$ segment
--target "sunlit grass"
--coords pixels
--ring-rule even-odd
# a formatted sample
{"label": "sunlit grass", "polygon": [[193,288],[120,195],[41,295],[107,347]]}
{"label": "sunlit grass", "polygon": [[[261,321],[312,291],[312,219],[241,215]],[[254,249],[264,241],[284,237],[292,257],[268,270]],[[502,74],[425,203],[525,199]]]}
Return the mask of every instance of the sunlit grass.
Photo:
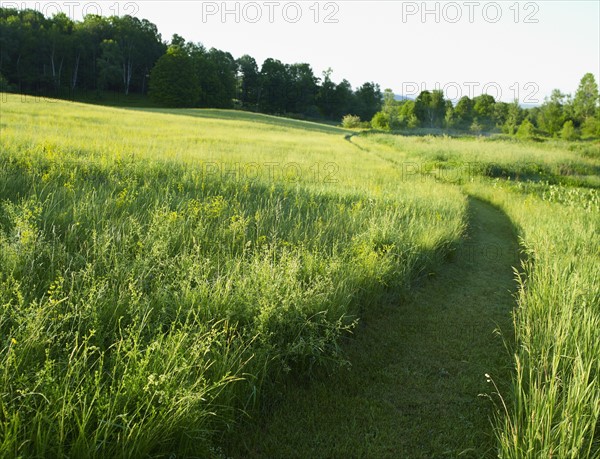
{"label": "sunlit grass", "polygon": [[337,127],[223,110],[116,109],[59,101],[39,101],[1,94],[0,183],[0,457],[128,457],[176,455],[213,456],[245,410],[250,413],[284,375],[310,375],[315,368],[335,369],[346,362],[341,342],[361,316],[387,292],[406,292],[410,284],[462,238],[468,192],[500,206],[518,228],[529,261],[518,269],[522,283],[515,312],[514,379],[510,393],[501,393],[508,412],[498,399],[497,433],[501,457],[598,457],[600,323],[598,158],[595,144],[544,143],[353,134]]}
{"label": "sunlit grass", "polygon": [[69,102],[25,102],[10,94],[2,104],[2,155],[0,159],[0,257],[1,349],[0,450],[2,456],[136,457],[171,453],[211,456],[211,442],[229,430],[243,410],[249,410],[283,374],[308,374],[316,367],[334,368],[345,363],[339,340],[386,289],[401,290],[462,235],[466,199],[449,185],[424,186],[402,179],[399,171],[344,140],[345,132],[336,128],[230,112],[177,111],[165,113],[93,107]]}
{"label": "sunlit grass", "polygon": [[413,177],[428,183],[448,182],[462,185],[465,192],[489,201],[504,211],[518,228],[526,261],[523,266],[515,266],[520,286],[514,317],[516,342],[509,347],[514,354],[513,380],[509,392],[499,394],[503,399],[495,398],[499,411],[495,423],[498,440],[498,456],[505,458],[559,457],[563,458],[600,457],[600,195],[598,190],[600,165],[598,156],[589,153],[599,148],[598,144],[557,142],[549,144],[496,141],[488,139],[464,139],[403,137],[386,135],[368,136],[362,140],[366,146],[370,140],[389,148],[377,154],[405,170],[406,179]]}

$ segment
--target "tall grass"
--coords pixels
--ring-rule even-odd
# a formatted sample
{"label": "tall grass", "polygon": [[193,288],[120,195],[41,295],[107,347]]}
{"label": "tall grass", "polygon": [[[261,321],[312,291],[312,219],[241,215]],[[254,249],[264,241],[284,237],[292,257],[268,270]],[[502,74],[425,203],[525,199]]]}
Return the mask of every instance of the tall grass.
{"label": "tall grass", "polygon": [[544,144],[483,139],[417,138],[375,134],[356,139],[366,148],[373,145],[384,146],[375,153],[397,168],[403,168],[405,175],[427,183],[449,182],[461,185],[466,192],[494,203],[508,215],[518,228],[526,261],[522,266],[515,265],[515,272],[520,286],[514,316],[515,337],[513,378],[508,386],[505,381],[498,381],[501,388],[510,387],[497,401],[499,409],[495,424],[498,441],[498,456],[504,458],[600,458],[600,202],[599,187],[600,163],[597,155],[589,153],[598,149],[598,144],[556,142]]}
{"label": "tall grass", "polygon": [[551,201],[552,195],[544,195],[544,200],[529,193],[522,195],[518,186],[497,186],[492,193],[489,187],[476,187],[473,191],[502,206],[520,227],[522,234],[522,245],[528,256],[520,276],[519,306],[514,315],[517,345],[514,351],[515,370],[511,394],[506,394],[509,401],[508,415],[499,417],[497,423],[500,457],[511,458],[555,457],[566,458],[600,457],[600,251],[600,212],[596,192],[591,195],[582,189],[579,202],[573,198],[567,203]]}
{"label": "tall grass", "polygon": [[[108,109],[63,102],[31,103],[9,94],[2,104],[0,179],[0,457],[73,457],[212,456],[241,414],[255,405],[284,374],[305,374],[318,367],[334,368],[346,362],[339,342],[360,316],[386,289],[404,290],[422,270],[461,236],[466,202],[459,191],[445,184],[431,186],[405,180],[383,160],[346,142],[340,129],[231,112],[175,111],[168,113]],[[246,174],[248,163],[262,166],[260,174]],[[277,163],[279,175],[271,174],[265,163]]]}

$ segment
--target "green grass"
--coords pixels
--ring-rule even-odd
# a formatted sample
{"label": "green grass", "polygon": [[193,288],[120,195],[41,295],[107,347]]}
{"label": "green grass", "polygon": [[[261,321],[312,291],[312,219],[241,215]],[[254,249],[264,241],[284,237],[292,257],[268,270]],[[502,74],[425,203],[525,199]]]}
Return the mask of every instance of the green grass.
{"label": "green grass", "polygon": [[390,294],[381,305],[366,314],[354,340],[346,346],[352,366],[325,379],[302,384],[292,381],[287,384],[272,414],[267,414],[257,429],[253,421],[229,453],[234,457],[262,457],[285,458],[315,457],[418,458],[493,457],[496,444],[489,420],[495,411],[487,398],[477,396],[491,391],[484,374],[509,379],[509,358],[497,329],[511,336],[511,313],[514,302],[512,295],[516,289],[511,267],[519,257],[516,233],[510,221],[502,212],[481,201],[469,199],[469,223],[465,242],[449,255],[444,265],[413,289],[408,299]]}
{"label": "green grass", "polygon": [[[549,457],[600,457],[600,262],[600,214],[597,190],[552,190],[541,195],[522,192],[521,187],[498,184],[492,193],[489,187],[473,187],[476,194],[486,196],[503,207],[521,229],[522,245],[528,256],[520,277],[519,306],[514,315],[517,344],[513,351],[515,368],[512,389],[507,398],[508,416],[498,416],[497,425],[501,457],[520,458]],[[566,194],[568,198],[557,198],[557,194]]]}
{"label": "green grass", "polygon": [[384,157],[394,165],[411,163],[410,173],[416,170],[427,183],[447,182],[462,185],[465,192],[489,201],[504,211],[516,226],[527,261],[521,266],[517,264],[519,291],[514,316],[515,346],[510,346],[514,367],[510,390],[504,389],[505,381],[494,379],[503,389],[494,396],[498,407],[495,425],[498,442],[498,456],[505,458],[566,457],[600,457],[600,347],[600,282],[600,213],[598,143],[567,143],[499,142],[491,139],[459,140],[444,138],[412,138],[376,136],[373,141],[391,147]]}
{"label": "green grass", "polygon": [[[160,456],[169,454],[207,456],[245,410],[251,410],[287,374],[305,375],[317,368],[336,368],[346,361],[339,342],[356,321],[388,289],[403,290],[437,256],[461,236],[466,200],[449,186],[417,187],[403,180],[381,160],[371,158],[344,140],[344,132],[307,123],[285,121],[276,126],[271,118],[226,112],[190,110],[161,113],[96,107],[62,101],[25,103],[10,94],[2,105],[2,155],[0,159],[0,258],[1,348],[0,452],[5,457],[119,457]],[[260,172],[251,174],[244,168],[258,166]]]}
{"label": "green grass", "polygon": [[[488,138],[408,137],[347,131],[333,126],[225,110],[169,110],[131,107],[115,108],[0,94],[0,457],[217,457],[221,456],[430,457],[600,457],[599,303],[599,157],[595,143],[527,142]],[[509,352],[493,331],[499,326]],[[515,237],[526,261],[521,265]]]}

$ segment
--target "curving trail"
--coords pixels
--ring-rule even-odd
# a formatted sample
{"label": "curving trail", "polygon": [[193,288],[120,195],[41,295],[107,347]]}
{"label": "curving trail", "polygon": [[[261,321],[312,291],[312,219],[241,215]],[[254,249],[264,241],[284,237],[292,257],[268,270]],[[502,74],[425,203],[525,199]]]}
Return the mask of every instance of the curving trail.
{"label": "curving trail", "polygon": [[490,372],[496,381],[509,378],[510,357],[495,329],[500,328],[505,338],[512,339],[511,311],[514,306],[515,283],[512,267],[518,265],[518,245],[515,231],[510,221],[501,211],[487,203],[469,198],[469,230],[465,241],[435,275],[424,281],[413,291],[409,301],[394,301],[371,312],[356,337],[347,348],[352,365],[351,369],[304,386],[289,384],[273,413],[258,427],[243,436],[242,444],[235,446],[234,457],[309,458],[416,458],[494,457],[495,442],[489,417],[492,413],[492,403],[478,394],[493,392],[484,375]]}

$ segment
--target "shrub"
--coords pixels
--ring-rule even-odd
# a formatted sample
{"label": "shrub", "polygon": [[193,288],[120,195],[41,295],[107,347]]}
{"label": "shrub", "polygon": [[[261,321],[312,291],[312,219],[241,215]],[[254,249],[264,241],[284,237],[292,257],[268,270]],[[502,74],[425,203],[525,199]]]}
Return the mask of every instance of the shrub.
{"label": "shrub", "polygon": [[371,121],[371,124],[374,129],[385,130],[390,130],[390,120],[388,115],[383,112],[377,112],[373,117]]}
{"label": "shrub", "polygon": [[356,115],[355,115],[348,114],[343,117],[342,122],[342,126],[345,128],[351,129],[355,129],[361,127],[362,123],[360,117]]}

